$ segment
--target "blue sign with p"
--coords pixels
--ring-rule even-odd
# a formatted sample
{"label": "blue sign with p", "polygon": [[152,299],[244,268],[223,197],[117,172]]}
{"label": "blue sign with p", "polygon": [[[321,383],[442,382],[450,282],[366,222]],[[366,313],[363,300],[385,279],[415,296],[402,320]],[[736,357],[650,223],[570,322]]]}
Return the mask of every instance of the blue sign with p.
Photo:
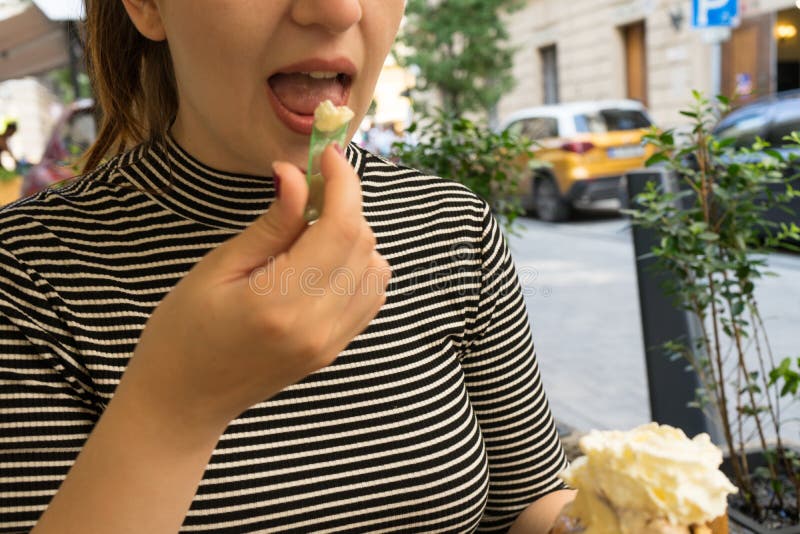
{"label": "blue sign with p", "polygon": [[693,15],[692,16],[692,24],[694,28],[723,27],[729,27],[733,25],[739,14],[739,0],[692,0]]}

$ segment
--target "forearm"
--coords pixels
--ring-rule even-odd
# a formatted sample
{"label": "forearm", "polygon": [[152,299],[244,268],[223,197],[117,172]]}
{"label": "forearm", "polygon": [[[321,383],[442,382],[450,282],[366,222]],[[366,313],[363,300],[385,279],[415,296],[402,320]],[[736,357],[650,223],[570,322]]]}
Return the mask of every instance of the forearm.
{"label": "forearm", "polygon": [[547,534],[552,526],[563,507],[574,499],[575,495],[575,490],[561,490],[546,495],[533,503],[521,513],[509,531],[509,534]]}
{"label": "forearm", "polygon": [[165,416],[146,391],[146,385],[123,379],[114,397],[90,436],[64,482],[34,530],[34,534],[57,533],[62,534],[173,533],[178,531],[190,506],[211,454],[223,429],[201,433]]}

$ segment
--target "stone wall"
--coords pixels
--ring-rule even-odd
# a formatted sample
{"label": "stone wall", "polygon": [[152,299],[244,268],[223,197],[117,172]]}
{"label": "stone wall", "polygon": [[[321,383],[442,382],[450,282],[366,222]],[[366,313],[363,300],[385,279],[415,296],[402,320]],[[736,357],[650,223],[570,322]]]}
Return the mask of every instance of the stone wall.
{"label": "stone wall", "polygon": [[[683,122],[677,112],[691,100],[691,88],[707,93],[711,92],[711,46],[704,41],[700,32],[691,28],[691,2],[684,0],[529,0],[527,7],[507,18],[513,43],[518,49],[514,70],[518,83],[515,89],[501,101],[499,108],[501,118],[518,109],[542,104],[544,100],[539,48],[553,44],[557,46],[560,101],[565,102],[589,99],[622,98],[626,97],[625,48],[621,27],[640,21],[645,21],[649,109],[656,123],[664,127],[673,127]],[[794,0],[741,0],[742,16],[753,16],[794,6]],[[671,14],[681,13],[682,19],[679,29],[674,28]]]}

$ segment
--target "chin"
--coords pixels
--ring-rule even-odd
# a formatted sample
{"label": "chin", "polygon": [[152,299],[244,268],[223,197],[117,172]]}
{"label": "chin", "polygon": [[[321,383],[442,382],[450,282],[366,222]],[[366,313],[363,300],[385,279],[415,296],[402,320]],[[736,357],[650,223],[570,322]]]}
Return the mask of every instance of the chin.
{"label": "chin", "polygon": [[280,154],[278,158],[296,165],[300,169],[304,171],[308,164],[308,155],[309,151],[307,142],[301,147],[293,147],[290,149]]}

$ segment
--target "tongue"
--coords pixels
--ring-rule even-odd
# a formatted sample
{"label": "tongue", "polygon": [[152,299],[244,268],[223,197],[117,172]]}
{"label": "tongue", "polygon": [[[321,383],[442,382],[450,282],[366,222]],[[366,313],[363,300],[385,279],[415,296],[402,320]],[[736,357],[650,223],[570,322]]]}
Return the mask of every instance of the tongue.
{"label": "tongue", "polygon": [[344,87],[336,78],[328,79],[315,79],[300,73],[291,74],[278,74],[271,77],[269,83],[278,100],[291,112],[302,115],[312,115],[318,104],[326,100],[331,100],[334,105],[344,105]]}

